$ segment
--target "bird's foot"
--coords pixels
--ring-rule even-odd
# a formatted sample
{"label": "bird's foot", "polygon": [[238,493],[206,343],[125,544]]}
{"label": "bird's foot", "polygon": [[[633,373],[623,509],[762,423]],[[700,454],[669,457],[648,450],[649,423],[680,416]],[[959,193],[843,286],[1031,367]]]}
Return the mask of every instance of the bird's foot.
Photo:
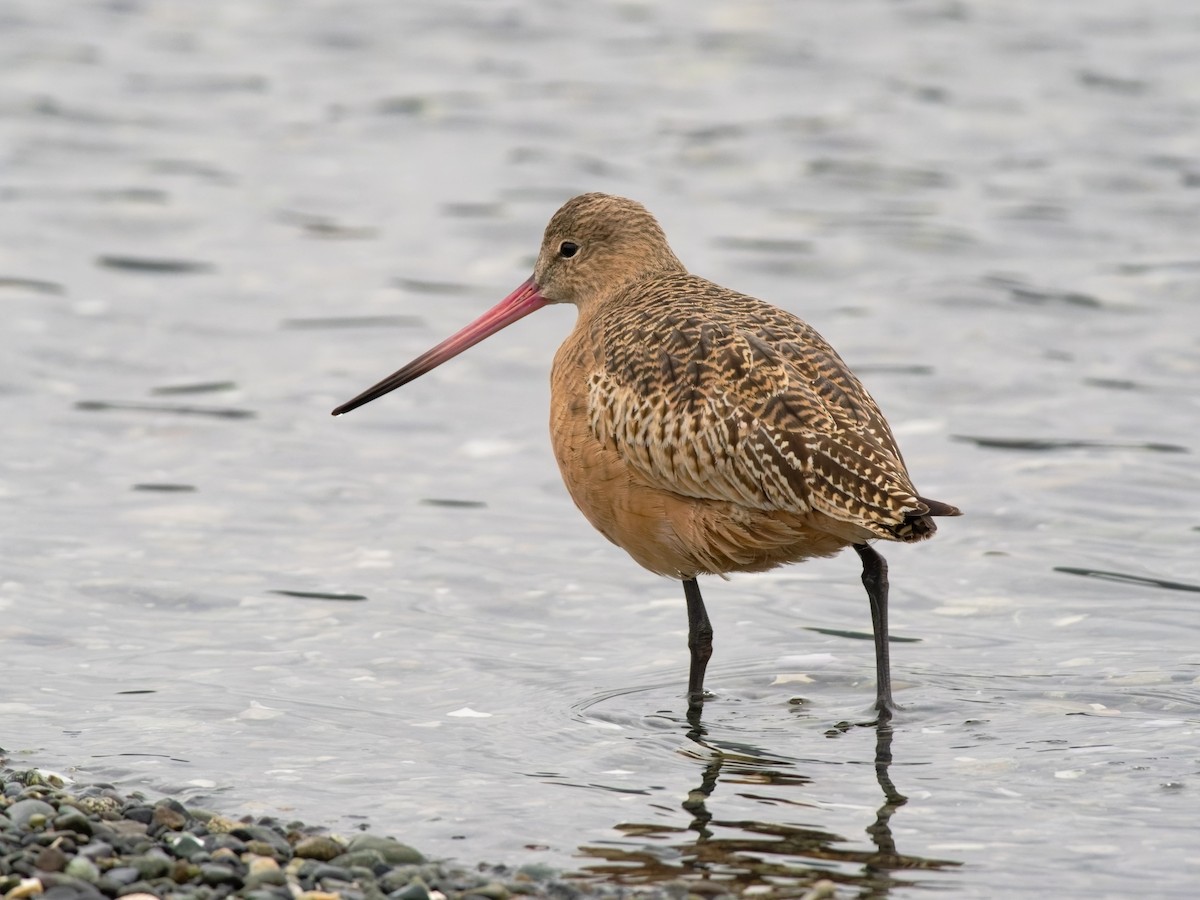
{"label": "bird's foot", "polygon": [[877,716],[875,720],[866,724],[872,726],[882,726],[890,724],[892,720],[902,709],[889,697],[879,697],[874,705]]}
{"label": "bird's foot", "polygon": [[852,723],[848,722],[839,723],[838,727],[843,733],[853,727],[889,727],[895,716],[904,709],[890,700],[884,701],[878,701],[872,707],[875,717],[867,721],[856,722]]}

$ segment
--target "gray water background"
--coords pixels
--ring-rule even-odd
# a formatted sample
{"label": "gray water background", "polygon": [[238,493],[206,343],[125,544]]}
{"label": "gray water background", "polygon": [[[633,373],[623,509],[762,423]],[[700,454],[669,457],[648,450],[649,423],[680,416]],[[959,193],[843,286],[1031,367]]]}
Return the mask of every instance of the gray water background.
{"label": "gray water background", "polygon": [[[709,870],[752,883],[799,884],[816,869],[841,880],[846,896],[1193,896],[1200,870],[1200,563],[1200,489],[1195,466],[1200,406],[1200,9],[1193,2],[621,2],[59,2],[4,0],[0,10],[0,742],[12,765],[34,765],[218,808],[394,834],[437,856],[621,872],[631,881]],[[874,682],[868,616],[854,555],[703,585],[717,634],[702,737],[684,719],[685,619],[680,586],[645,573],[586,526],[561,486],[546,436],[549,362],[574,313],[544,310],[407,388],[339,420],[328,411],[476,316],[527,277],[546,220],[565,198],[588,189],[626,194],[647,203],[693,271],[789,308],[815,325],[860,373],[891,419],[921,492],[963,507],[930,544],[891,547],[893,634],[899,703],[886,778],[865,720]]]}

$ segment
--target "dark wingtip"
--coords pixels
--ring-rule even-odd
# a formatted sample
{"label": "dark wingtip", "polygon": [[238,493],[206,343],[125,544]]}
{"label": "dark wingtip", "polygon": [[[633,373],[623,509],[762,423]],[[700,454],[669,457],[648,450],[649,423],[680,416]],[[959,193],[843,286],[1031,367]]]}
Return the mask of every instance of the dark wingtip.
{"label": "dark wingtip", "polygon": [[961,512],[956,506],[918,496],[918,500],[928,509],[922,512],[910,512],[906,514],[903,523],[888,529],[895,539],[906,542],[916,542],[930,538],[937,532],[937,525],[932,517],[939,516],[961,516]]}
{"label": "dark wingtip", "polygon": [[950,517],[963,515],[961,510],[954,506],[943,502],[921,497],[916,498],[927,507],[929,511],[924,515]]}

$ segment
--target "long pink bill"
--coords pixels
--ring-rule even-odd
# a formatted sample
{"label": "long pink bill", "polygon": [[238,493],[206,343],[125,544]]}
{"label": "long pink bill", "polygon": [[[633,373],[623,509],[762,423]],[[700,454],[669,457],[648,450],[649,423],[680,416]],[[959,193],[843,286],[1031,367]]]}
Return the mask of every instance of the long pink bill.
{"label": "long pink bill", "polygon": [[378,383],[332,411],[333,416],[341,415],[380,397],[426,373],[512,323],[546,305],[547,301],[540,295],[537,285],[531,277],[497,305],[467,326]]}

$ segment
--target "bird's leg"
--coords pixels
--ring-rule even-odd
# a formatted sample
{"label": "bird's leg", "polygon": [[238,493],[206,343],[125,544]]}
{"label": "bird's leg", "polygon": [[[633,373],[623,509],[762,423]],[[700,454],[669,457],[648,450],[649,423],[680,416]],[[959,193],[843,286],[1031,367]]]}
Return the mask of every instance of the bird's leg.
{"label": "bird's leg", "polygon": [[690,663],[688,693],[689,708],[697,708],[702,705],[705,695],[703,684],[706,668],[712,653],[713,630],[706,611],[696,579],[692,577],[683,581],[687,605],[688,623],[688,645],[690,653]]}
{"label": "bird's leg", "polygon": [[866,543],[853,545],[863,563],[862,581],[869,597],[875,648],[877,675],[877,698],[875,706],[879,714],[879,722],[885,722],[891,718],[896,709],[891,693],[890,663],[887,606],[889,585],[887,573],[888,569],[885,559]]}

